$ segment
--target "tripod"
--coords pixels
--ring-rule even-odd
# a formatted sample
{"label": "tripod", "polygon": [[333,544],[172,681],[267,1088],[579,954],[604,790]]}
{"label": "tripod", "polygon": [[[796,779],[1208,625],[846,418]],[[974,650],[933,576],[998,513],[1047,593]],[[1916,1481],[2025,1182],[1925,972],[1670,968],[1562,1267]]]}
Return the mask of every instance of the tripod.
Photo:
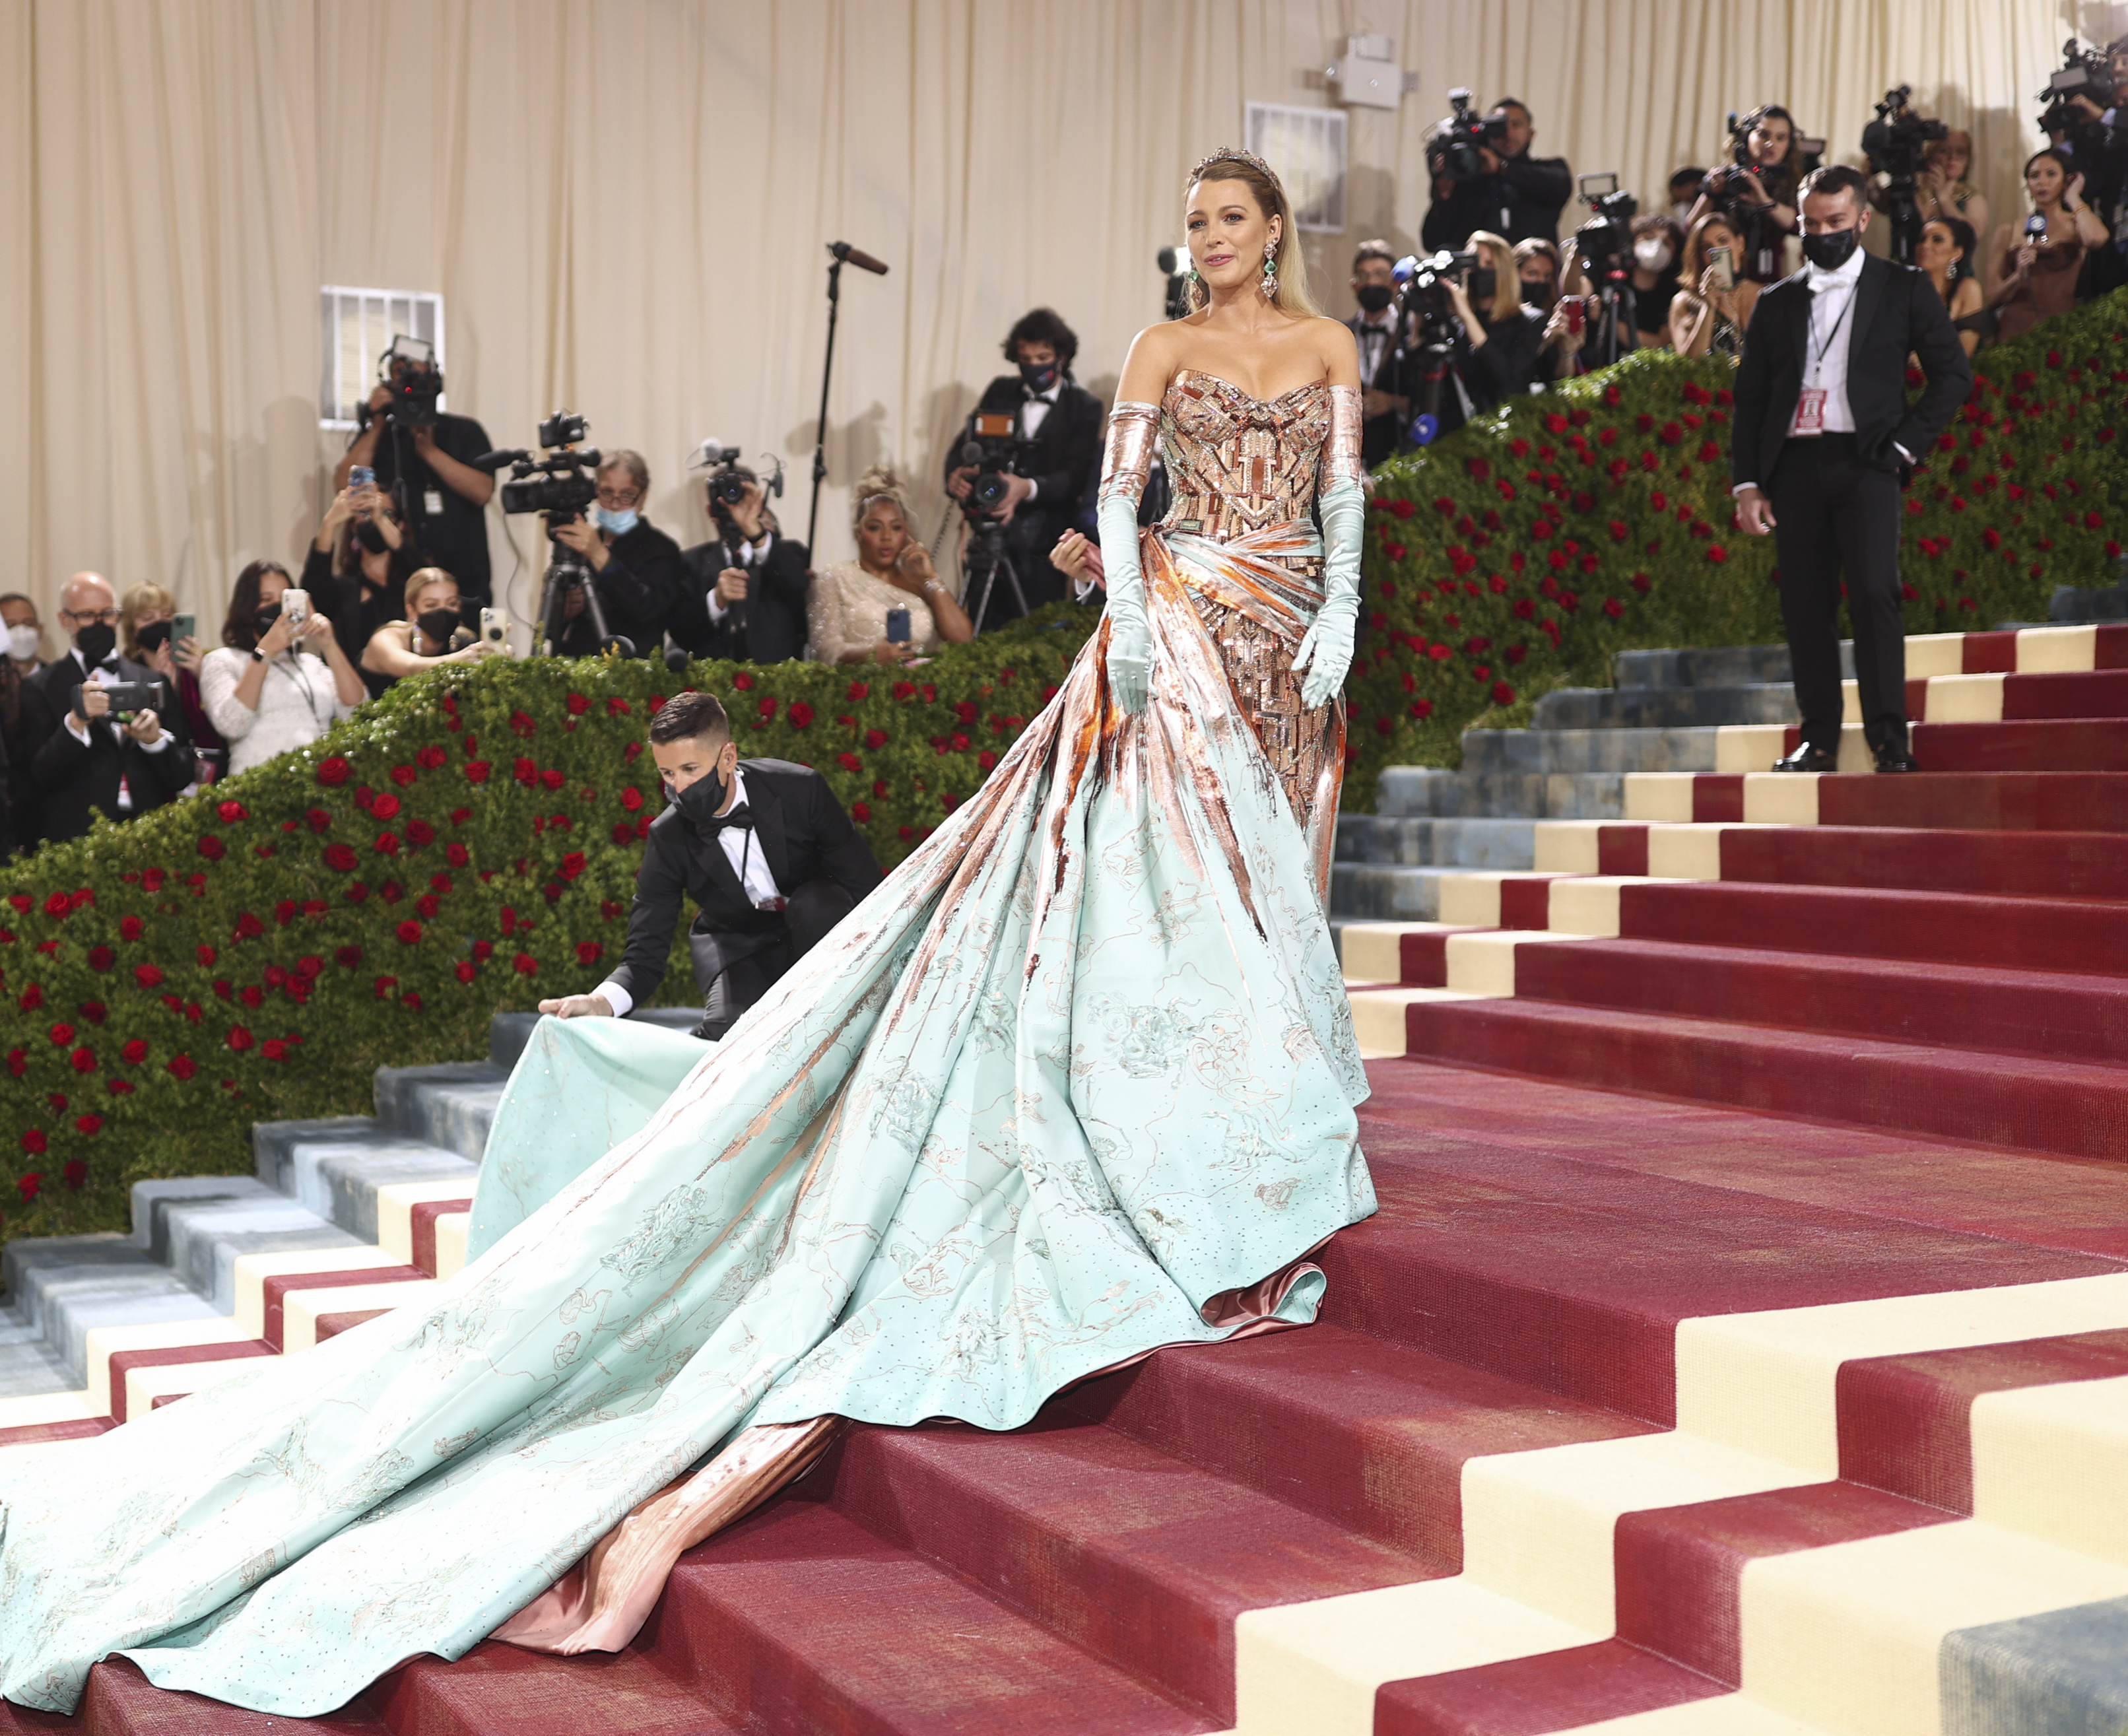
{"label": "tripod", "polygon": [[1893,173],[1885,191],[1892,238],[1891,256],[1895,262],[1911,265],[1923,226],[1917,202],[1916,177],[1911,173]]}
{"label": "tripod", "polygon": [[1604,273],[1595,297],[1603,326],[1600,340],[1593,345],[1598,359],[1591,363],[1592,369],[1615,363],[1620,357],[1622,316],[1637,332],[1636,302],[1629,273],[1624,267],[1615,265]]}
{"label": "tripod", "polygon": [[583,556],[557,542],[544,578],[539,618],[542,624],[542,644],[547,655],[556,655],[565,629],[567,599],[571,592],[580,588],[584,592],[587,612],[601,651],[617,648],[624,656],[636,654],[632,641],[610,633],[590,568]]}
{"label": "tripod", "polygon": [[981,574],[981,589],[976,606],[969,614],[978,634],[986,630],[986,616],[1000,573],[1005,577],[1023,619],[1031,610],[1014,564],[1005,547],[1005,525],[993,519],[969,519],[970,541],[965,564],[971,583]]}

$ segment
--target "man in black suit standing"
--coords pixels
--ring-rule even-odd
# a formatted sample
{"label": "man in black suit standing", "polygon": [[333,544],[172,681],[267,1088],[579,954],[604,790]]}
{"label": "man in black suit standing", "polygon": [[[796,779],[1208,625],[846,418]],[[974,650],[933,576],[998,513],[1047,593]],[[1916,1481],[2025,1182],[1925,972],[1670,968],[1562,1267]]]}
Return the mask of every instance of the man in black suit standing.
{"label": "man in black suit standing", "polygon": [[682,601],[667,623],[672,638],[693,655],[768,663],[802,658],[806,643],[810,559],[806,545],[784,537],[767,507],[761,483],[752,470],[734,465],[728,473],[744,485],[741,499],[729,504],[715,497],[715,478],[710,483],[708,507],[716,534],[711,540],[683,551],[686,575]]}
{"label": "man in black suit standing", "polygon": [[1363,414],[1361,458],[1364,468],[1370,470],[1395,454],[1408,418],[1410,391],[1407,378],[1407,356],[1400,343],[1399,317],[1394,307],[1395,254],[1385,240],[1363,240],[1354,254],[1351,284],[1361,312],[1346,323],[1355,336],[1360,352]]}
{"label": "man in black suit standing", "polygon": [[[116,821],[138,816],[173,799],[192,783],[195,769],[181,710],[169,684],[150,669],[116,656],[115,633],[119,614],[113,589],[102,576],[84,571],[72,577],[62,590],[58,622],[74,640],[69,652],[41,670],[24,688],[23,702],[33,780],[40,794],[40,836],[55,842],[88,832],[97,810]],[[154,704],[138,710],[116,713],[103,688],[115,683],[143,684],[154,689]]]}
{"label": "man in black suit standing", "polygon": [[[1071,378],[1071,366],[1076,348],[1076,336],[1055,312],[1045,307],[1031,311],[1014,325],[1003,350],[1019,371],[992,379],[976,407],[977,413],[1011,415],[1021,445],[1007,480],[1009,497],[997,511],[1005,526],[1005,547],[1030,608],[1063,599],[1064,576],[1049,564],[1048,555],[1062,535],[1081,526],[1081,501],[1100,464],[1104,412],[1100,402]],[[976,626],[979,633],[1004,625],[1023,612],[1010,586],[1000,573]],[[978,470],[961,461],[961,442],[950,448],[945,485],[956,499],[966,500]]]}
{"label": "man in black suit standing", "polygon": [[[1903,630],[1898,564],[1902,471],[1910,471],[1971,389],[1972,371],[1942,301],[1925,273],[1864,253],[1859,242],[1871,217],[1862,175],[1843,164],[1815,170],[1802,184],[1805,269],[1762,293],[1750,318],[1734,389],[1731,478],[1744,530],[1777,535],[1781,599],[1802,724],[1800,747],[1774,763],[1776,771],[1835,771],[1843,709],[1836,626],[1842,578],[1846,583],[1863,728],[1879,773],[1913,772],[1905,706]],[[1919,359],[1927,384],[1917,402],[1907,404],[1904,378],[1909,354]]]}
{"label": "man in black suit standing", "polygon": [[660,983],[686,895],[693,897],[700,911],[689,935],[697,981],[705,996],[705,1015],[694,1034],[715,1040],[880,882],[881,873],[867,844],[815,771],[774,759],[741,761],[724,709],[710,694],[689,692],[669,699],[650,724],[652,753],[672,794],[671,805],[653,822],[639,874],[624,963],[591,994],[542,1001],[539,1011],[563,1017],[624,1016]]}

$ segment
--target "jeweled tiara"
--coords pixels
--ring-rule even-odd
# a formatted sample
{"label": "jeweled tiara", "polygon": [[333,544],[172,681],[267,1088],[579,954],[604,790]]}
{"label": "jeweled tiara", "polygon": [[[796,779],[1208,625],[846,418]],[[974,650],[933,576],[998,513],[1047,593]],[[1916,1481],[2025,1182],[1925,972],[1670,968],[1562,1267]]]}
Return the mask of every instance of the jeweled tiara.
{"label": "jeweled tiara", "polygon": [[1277,174],[1265,160],[1252,153],[1237,148],[1220,147],[1196,164],[1190,178],[1193,183],[1203,178],[1206,169],[1225,160],[1248,164],[1278,185]]}

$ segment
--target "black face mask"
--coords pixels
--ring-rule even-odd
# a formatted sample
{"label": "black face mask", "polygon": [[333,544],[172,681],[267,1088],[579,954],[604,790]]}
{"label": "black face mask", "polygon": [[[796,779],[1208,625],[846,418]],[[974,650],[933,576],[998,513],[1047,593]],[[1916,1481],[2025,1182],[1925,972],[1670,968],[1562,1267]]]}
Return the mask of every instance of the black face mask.
{"label": "black face mask", "polygon": [[1498,283],[1496,272],[1490,269],[1480,268],[1470,271],[1466,283],[1466,294],[1482,315],[1485,306],[1489,304],[1497,292]]}
{"label": "black face mask", "polygon": [[1023,380],[1030,390],[1038,394],[1048,391],[1056,383],[1060,371],[1056,364],[1035,364],[1023,362],[1018,365]]}
{"label": "black face mask", "polygon": [[447,644],[461,622],[458,611],[450,609],[437,608],[425,611],[417,617],[417,624],[425,638],[430,643]]}
{"label": "black face mask", "polygon": [[364,520],[356,526],[355,535],[362,548],[371,554],[383,553],[390,546],[373,521]]}
{"label": "black face mask", "polygon": [[1809,264],[1825,270],[1836,270],[1845,264],[1853,254],[1859,241],[1859,231],[1851,228],[1804,236],[1801,249]]}
{"label": "black face mask", "polygon": [[254,632],[257,638],[263,639],[281,616],[282,606],[277,602],[271,605],[263,606],[254,611]]}
{"label": "black face mask", "polygon": [[150,623],[140,627],[136,635],[137,643],[143,651],[150,653],[159,650],[171,640],[173,623],[166,621]]}
{"label": "black face mask", "polygon": [[1556,299],[1555,285],[1548,280],[1524,280],[1521,286],[1522,301],[1525,305],[1542,309],[1549,308]]}
{"label": "black face mask", "polygon": [[1394,294],[1391,286],[1375,283],[1370,283],[1358,287],[1355,292],[1357,304],[1368,313],[1377,313],[1387,308]]}
{"label": "black face mask", "polygon": [[726,788],[721,776],[713,769],[676,794],[670,795],[673,803],[689,821],[699,826],[715,820],[726,801]]}
{"label": "black face mask", "polygon": [[74,644],[86,664],[91,668],[97,667],[111,658],[116,648],[116,631],[112,625],[98,621],[82,629],[74,635]]}

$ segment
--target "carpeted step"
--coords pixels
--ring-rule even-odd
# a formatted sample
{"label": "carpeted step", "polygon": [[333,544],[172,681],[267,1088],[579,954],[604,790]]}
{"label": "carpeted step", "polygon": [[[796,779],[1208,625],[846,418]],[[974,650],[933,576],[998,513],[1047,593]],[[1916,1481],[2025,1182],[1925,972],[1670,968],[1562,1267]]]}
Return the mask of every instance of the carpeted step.
{"label": "carpeted step", "polygon": [[[317,1718],[289,1718],[239,1709],[192,1692],[165,1691],[153,1686],[130,1660],[115,1659],[97,1664],[91,1671],[84,1698],[76,1718],[31,1723],[41,1715],[6,1706],[22,1729],[78,1729],[88,1736],[383,1736],[392,1729],[366,1696],[335,1713]],[[0,1720],[0,1736],[12,1729]]]}
{"label": "carpeted step", "polygon": [[990,1736],[1004,1730],[1045,1736],[1181,1736],[1220,1729],[1219,1722],[1147,1686],[919,1556],[888,1543],[819,1499],[785,1499],[683,1555],[641,1643],[649,1657],[727,1715],[761,1732],[848,1731],[873,1736]]}
{"label": "carpeted step", "polygon": [[[2128,1065],[2128,977],[1889,960],[1632,939],[1560,941],[1516,951],[1515,997],[1814,1031],[2121,1066]],[[1441,987],[1457,987],[1456,976],[1445,968],[1446,942]]]}
{"label": "carpeted step", "polygon": [[[381,1724],[397,1736],[598,1736],[607,1732],[645,1736],[724,1736],[758,1728],[726,1713],[715,1700],[679,1678],[641,1643],[620,1653],[587,1653],[563,1658],[486,1641],[454,1664],[430,1658],[417,1658],[384,1677],[356,1703],[374,1707]],[[291,1721],[285,1728],[300,1731],[302,1721]]]}
{"label": "carpeted step", "polygon": [[2082,1158],[2117,1159],[2128,1149],[2128,1073],[2117,1068],[1981,1051],[1730,1024],[1674,1015],[1576,1007],[1537,1001],[1484,999],[1414,1002],[1404,1009],[1409,1053],[1430,1058],[1565,1079],[1597,1087],[1725,1103],[1764,1112],[1815,1116]]}
{"label": "carpeted step", "polygon": [[891,1544],[939,1562],[1003,1603],[1138,1681],[1194,1706],[1222,1726],[1233,1719],[1233,1621],[1242,1610],[1410,1582],[1437,1572],[1419,1558],[1191,1466],[1100,1424],[1045,1418],[1007,1435],[950,1426],[854,1431],[818,1478],[834,1508]]}
{"label": "carpeted step", "polygon": [[[2128,830],[2128,774],[2104,771],[1958,772],[1935,769],[1920,774],[1893,776],[1765,773],[1749,775],[1626,773],[1620,816],[1635,821],[1760,824],[2118,833]],[[1543,817],[1613,817],[1594,814]]]}

